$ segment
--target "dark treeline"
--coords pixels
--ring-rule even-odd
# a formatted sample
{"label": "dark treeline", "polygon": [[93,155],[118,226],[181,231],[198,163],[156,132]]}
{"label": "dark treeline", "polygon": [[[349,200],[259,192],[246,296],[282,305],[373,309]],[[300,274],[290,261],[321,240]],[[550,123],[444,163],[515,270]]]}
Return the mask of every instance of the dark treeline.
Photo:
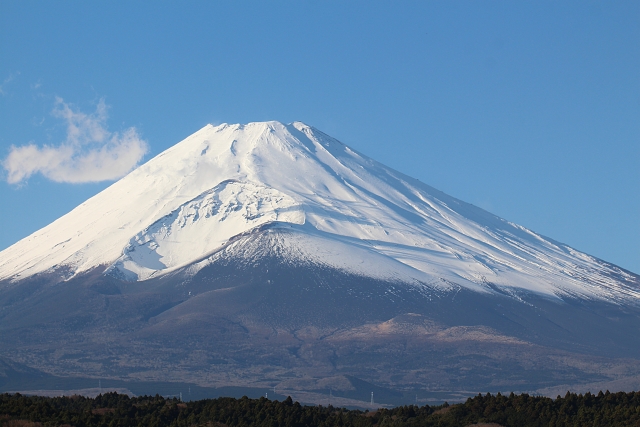
{"label": "dark treeline", "polygon": [[303,406],[289,398],[281,402],[266,399],[222,398],[187,402],[155,396],[134,397],[113,393],[102,394],[94,399],[79,396],[55,398],[4,394],[0,396],[0,427],[61,426],[142,426],[146,427],[163,426],[270,426],[413,426],[462,427],[478,423],[493,423],[504,426],[524,427],[529,426],[640,426],[640,392],[601,393],[597,395],[568,393],[556,399],[530,396],[526,394],[505,396],[501,395],[478,395],[461,404],[433,406],[405,406],[371,412],[319,406]]}

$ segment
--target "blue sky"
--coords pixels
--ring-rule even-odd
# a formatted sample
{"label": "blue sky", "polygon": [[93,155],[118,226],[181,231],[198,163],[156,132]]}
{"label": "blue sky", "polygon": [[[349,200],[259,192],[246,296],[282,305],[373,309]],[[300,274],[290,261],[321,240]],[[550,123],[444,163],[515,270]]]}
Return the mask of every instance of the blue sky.
{"label": "blue sky", "polygon": [[[359,2],[355,1],[226,2],[0,1],[0,161],[0,219],[4,225],[0,240],[1,250],[59,217],[112,182],[82,182],[114,177],[140,159],[145,161],[209,123],[242,123],[267,120],[302,121],[320,129],[369,156],[452,195],[588,253],[640,274],[640,2],[474,1]],[[102,150],[118,152],[120,164],[103,164],[100,170],[82,169],[81,160]],[[61,161],[46,169],[38,163],[47,153]]]}

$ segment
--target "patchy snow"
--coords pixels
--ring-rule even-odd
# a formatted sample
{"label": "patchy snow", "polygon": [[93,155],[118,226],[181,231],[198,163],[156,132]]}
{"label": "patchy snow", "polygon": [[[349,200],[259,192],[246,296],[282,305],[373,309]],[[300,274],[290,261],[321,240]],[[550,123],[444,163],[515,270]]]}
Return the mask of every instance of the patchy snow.
{"label": "patchy snow", "polygon": [[233,125],[207,126],[161,154],[56,221],[0,253],[0,279],[18,280],[62,266],[77,274],[99,265],[118,270],[130,280],[143,280],[189,265],[194,272],[234,237],[265,224],[296,227],[295,241],[280,243],[303,248],[304,257],[340,269],[377,277],[447,287],[454,283],[480,292],[527,290],[552,297],[573,296],[614,301],[638,301],[637,277],[452,197],[351,150],[338,141],[303,123],[268,122]]}
{"label": "patchy snow", "polygon": [[304,213],[299,204],[292,198],[274,189],[248,182],[224,181],[212,189],[184,204],[135,235],[124,249],[124,253],[115,265],[129,279],[144,280],[160,272],[166,272],[191,263],[199,257],[221,246],[241,230],[250,229],[266,223],[280,221],[295,224],[304,224]]}

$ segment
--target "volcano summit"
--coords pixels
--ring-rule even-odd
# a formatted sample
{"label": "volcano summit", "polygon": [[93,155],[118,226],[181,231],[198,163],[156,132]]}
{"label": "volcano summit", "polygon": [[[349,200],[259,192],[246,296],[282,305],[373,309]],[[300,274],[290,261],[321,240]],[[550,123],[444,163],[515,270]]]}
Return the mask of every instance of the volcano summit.
{"label": "volcano summit", "polygon": [[338,395],[367,401],[366,387],[381,387],[394,397],[419,390],[425,397],[435,392],[520,391],[552,392],[557,388],[589,388],[617,384],[620,389],[640,386],[640,277],[456,199],[370,159],[303,122],[207,126],[156,157],[56,221],[0,253],[0,356],[10,363],[24,365],[60,376],[119,379],[132,382],[165,380],[195,383],[203,387],[236,386],[279,388],[291,394],[306,392],[307,401],[322,402],[324,390],[331,388]]}

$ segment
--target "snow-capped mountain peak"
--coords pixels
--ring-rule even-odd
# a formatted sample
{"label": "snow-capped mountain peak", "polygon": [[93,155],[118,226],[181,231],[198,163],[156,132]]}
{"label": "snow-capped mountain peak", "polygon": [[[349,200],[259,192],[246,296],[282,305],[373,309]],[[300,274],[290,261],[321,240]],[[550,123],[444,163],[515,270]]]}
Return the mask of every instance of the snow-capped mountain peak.
{"label": "snow-capped mountain peak", "polygon": [[640,294],[633,275],[447,195],[372,160],[319,131],[300,122],[285,125],[278,122],[207,126],[154,158],[59,219],[0,253],[0,278],[15,281],[48,271],[65,271],[70,277],[97,267],[127,280],[144,280],[187,267],[194,273],[238,237],[267,226],[291,230],[290,237],[281,251],[293,261],[315,262],[352,273],[428,288],[452,289],[460,286],[480,292],[533,292],[554,298],[567,296],[614,301],[637,301]]}

